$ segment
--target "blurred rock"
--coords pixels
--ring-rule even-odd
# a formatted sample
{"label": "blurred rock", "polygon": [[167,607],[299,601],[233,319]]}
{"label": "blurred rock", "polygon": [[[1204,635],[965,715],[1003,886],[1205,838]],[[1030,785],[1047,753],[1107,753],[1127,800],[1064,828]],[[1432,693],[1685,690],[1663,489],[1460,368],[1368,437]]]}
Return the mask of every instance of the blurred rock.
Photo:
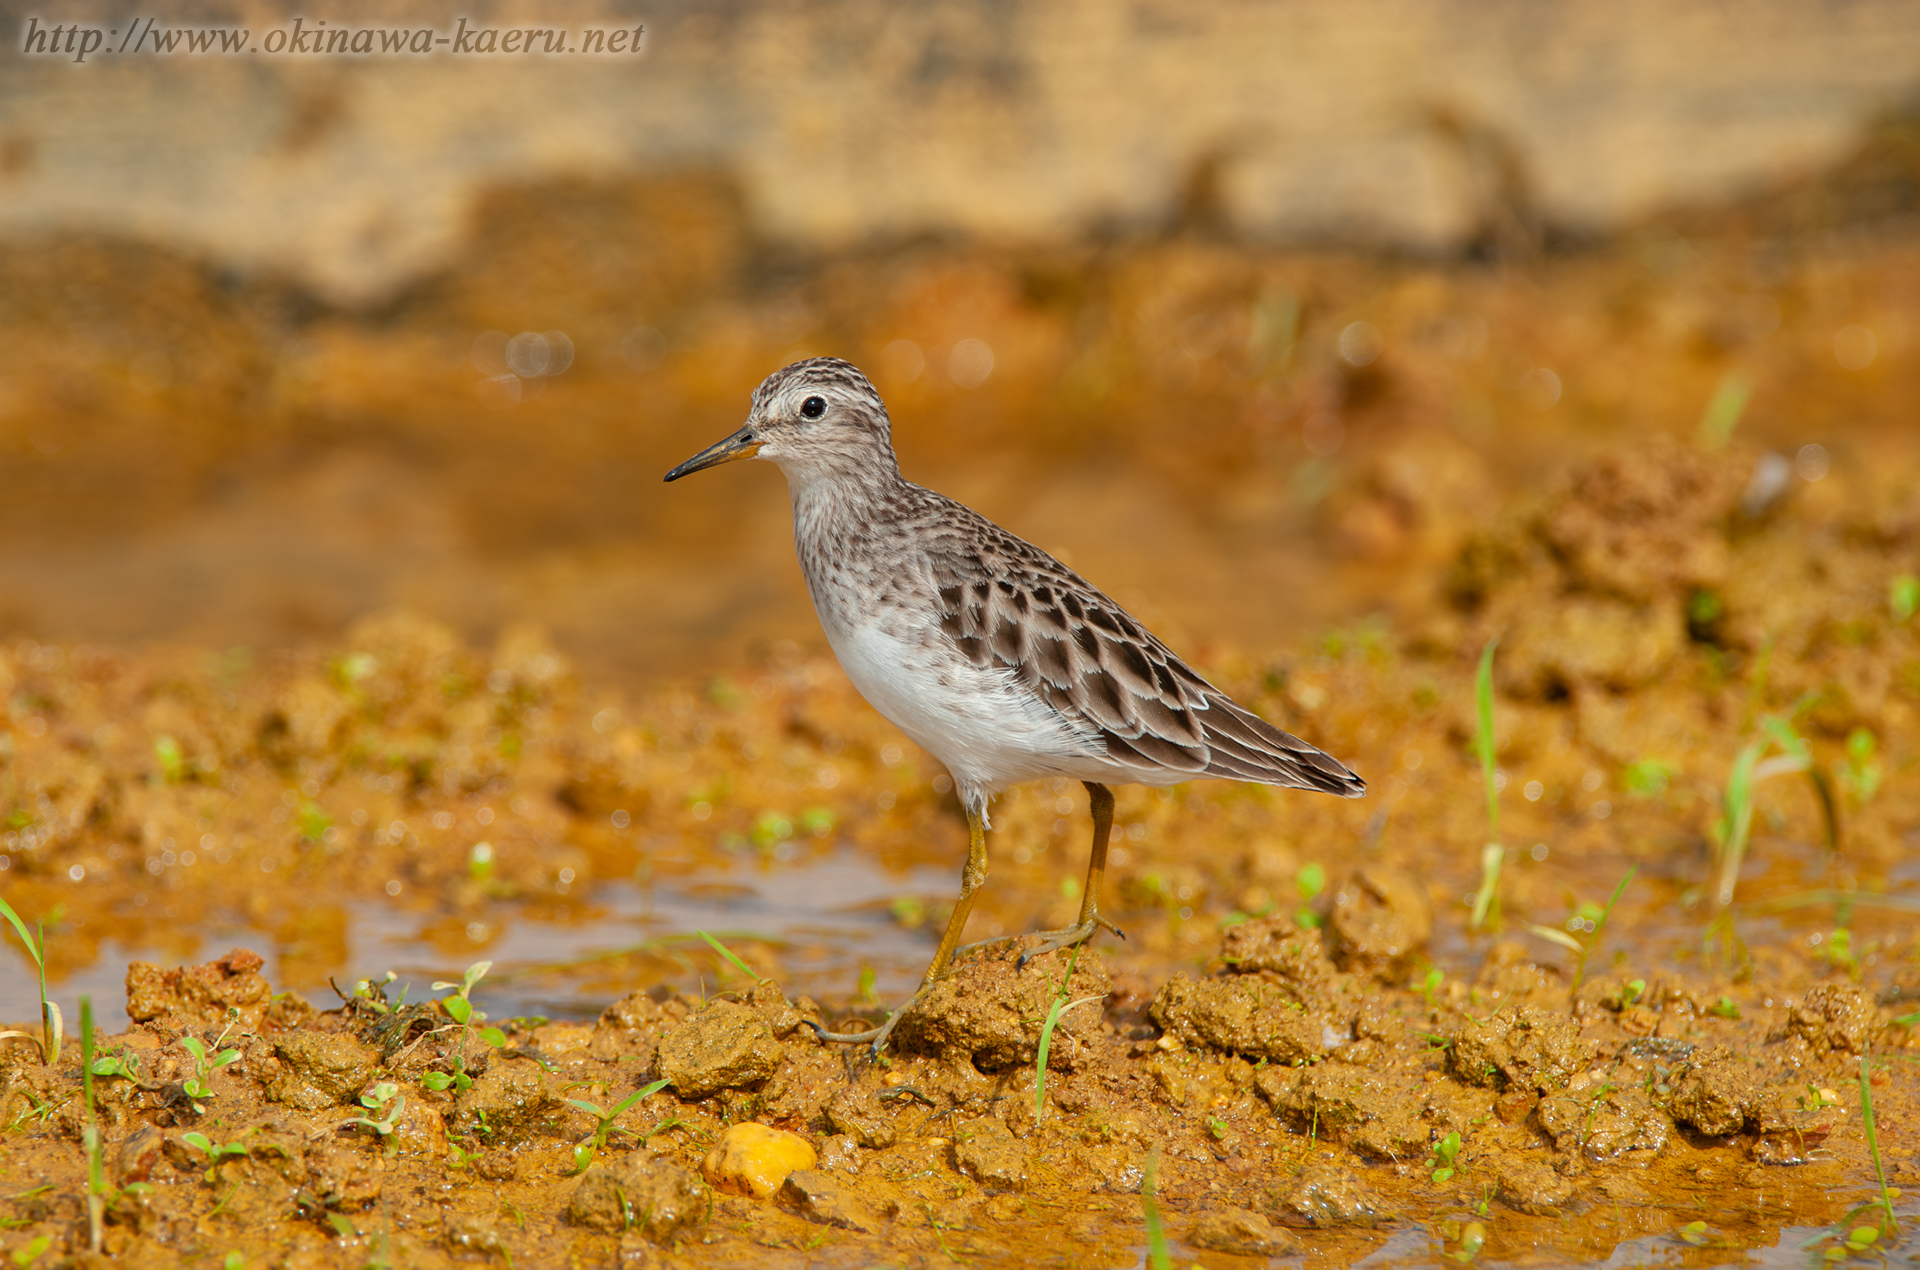
{"label": "blurred rock", "polygon": [[1312,1163],[1300,1172],[1275,1198],[1276,1219],[1285,1225],[1306,1228],[1329,1228],[1346,1226],[1373,1227],[1387,1220],[1389,1212],[1381,1197],[1353,1170],[1330,1164]]}
{"label": "blurred rock", "polygon": [[1562,1089],[1585,1062],[1586,1051],[1577,1028],[1566,1017],[1535,1006],[1505,1007],[1483,1021],[1468,1019],[1459,1028],[1447,1053],[1447,1068],[1465,1082],[1492,1088],[1516,1087],[1546,1092]]}
{"label": "blurred rock", "polygon": [[1571,1197],[1575,1186],[1569,1179],[1542,1161],[1508,1155],[1498,1158],[1493,1168],[1497,1199],[1520,1212],[1538,1216],[1553,1216]]}
{"label": "blurred rock", "polygon": [[808,1220],[837,1228],[871,1234],[881,1229],[885,1222],[846,1180],[818,1171],[800,1170],[786,1177],[779,1192],[779,1203]]}
{"label": "blurred rock", "polygon": [[657,1243],[664,1243],[705,1220],[712,1200],[698,1176],[670,1160],[657,1157],[642,1148],[617,1162],[591,1165],[574,1190],[567,1207],[567,1220],[573,1224],[613,1234],[636,1229]]}
{"label": "blurred rock", "polygon": [[491,1144],[510,1143],[523,1136],[548,1113],[559,1107],[559,1100],[548,1090],[545,1072],[538,1063],[522,1059],[496,1058],[457,1099],[454,1117],[455,1132],[466,1134],[485,1124]]}
{"label": "blurred rock", "polygon": [[272,987],[260,971],[264,959],[249,950],[235,949],[221,959],[195,966],[164,969],[151,963],[136,961],[129,964],[126,979],[128,1017],[136,1022],[152,1022],[173,1030],[186,1030],[226,1024],[230,1011],[236,1011],[240,1030],[260,1030],[272,1004]]}
{"label": "blurred rock", "polygon": [[1245,1209],[1230,1208],[1203,1214],[1186,1241],[1195,1247],[1236,1256],[1269,1258],[1292,1255],[1300,1251],[1299,1241],[1285,1230],[1275,1228],[1264,1215]]}
{"label": "blurred rock", "polygon": [[661,1038],[658,1054],[658,1071],[682,1097],[696,1100],[726,1089],[743,1088],[766,1080],[779,1064],[784,1053],[765,1017],[754,1008],[716,999]]}
{"label": "blurred rock", "polygon": [[955,1166],[963,1173],[989,1188],[1018,1191],[1026,1189],[1029,1179],[1029,1163],[1027,1150],[1001,1120],[985,1117],[955,1124],[953,1134],[953,1151]]}
{"label": "blurred rock", "polygon": [[1335,960],[1343,970],[1367,972],[1388,981],[1397,979],[1432,934],[1432,909],[1421,884],[1378,866],[1364,866],[1335,888],[1335,901],[1328,910],[1327,921],[1335,941]]}
{"label": "blurred rock", "polygon": [[372,1076],[379,1055],[350,1036],[304,1030],[275,1041],[273,1050],[284,1068],[266,1088],[266,1097],[303,1111],[317,1111],[329,1107],[353,1103]]}
{"label": "blurred rock", "polygon": [[1860,988],[1845,984],[1820,984],[1809,989],[1801,1001],[1791,1007],[1785,1034],[1803,1040],[1816,1053],[1840,1052],[1851,1054],[1864,1053],[1879,1023],[1879,1012],[1871,996]]}
{"label": "blurred rock", "polygon": [[[898,1023],[891,1042],[903,1052],[930,1055],[948,1063],[967,1062],[982,1071],[999,1071],[1035,1061],[1042,1024],[1054,1001],[1070,953],[1054,953],[1016,970],[1017,946],[963,956]],[[1075,1064],[1074,1046],[1065,1039],[1076,1029],[1096,1023],[1110,986],[1105,959],[1082,948],[1067,990],[1069,1000],[1094,999],[1062,1017],[1055,1031],[1049,1057],[1050,1068],[1070,1072]]]}

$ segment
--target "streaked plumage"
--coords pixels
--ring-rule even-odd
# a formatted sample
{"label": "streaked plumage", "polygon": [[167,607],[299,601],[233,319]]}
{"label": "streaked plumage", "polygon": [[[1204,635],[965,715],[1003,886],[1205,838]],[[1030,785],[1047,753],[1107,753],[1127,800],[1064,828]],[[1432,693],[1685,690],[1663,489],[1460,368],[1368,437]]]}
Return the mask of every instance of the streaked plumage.
{"label": "streaked plumage", "polygon": [[[1188,666],[1113,601],[1058,560],[954,501],[902,478],[892,449],[889,417],[873,385],[850,363],[821,357],[789,365],[759,385],[743,429],[669,473],[668,480],[737,458],[762,457],[779,463],[789,480],[799,560],[828,640],[856,688],[881,712],[950,769],[968,812],[975,842],[954,923],[964,924],[966,901],[985,874],[984,829],[989,798],[1010,784],[1047,775],[1086,781],[1095,802],[1095,852],[1081,924],[1058,935],[1083,939],[1100,920],[1095,906],[1111,806],[1106,783],[1166,785],[1213,776],[1360,797],[1365,784],[1337,760],[1237,705]],[[942,972],[960,932],[951,925],[927,982]]]}

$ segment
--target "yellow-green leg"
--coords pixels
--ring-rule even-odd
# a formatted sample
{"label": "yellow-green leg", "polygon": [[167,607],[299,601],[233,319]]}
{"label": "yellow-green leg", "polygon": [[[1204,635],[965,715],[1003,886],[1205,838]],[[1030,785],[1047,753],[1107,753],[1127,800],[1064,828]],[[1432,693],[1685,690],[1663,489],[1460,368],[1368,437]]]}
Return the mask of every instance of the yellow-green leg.
{"label": "yellow-green leg", "polygon": [[[861,1033],[831,1033],[814,1023],[814,1030],[821,1040],[850,1043],[870,1043],[874,1054],[878,1053],[898,1021],[947,972],[967,922],[975,893],[986,880],[988,868],[984,823],[978,810],[968,807],[967,814],[969,833],[969,854],[962,873],[960,892],[939,946],[919,988],[909,1000],[893,1012],[880,1027]],[[1111,795],[1107,802],[1110,814]],[[1101,853],[1104,864],[1104,847]]]}
{"label": "yellow-green leg", "polygon": [[1016,966],[1021,969],[1031,958],[1078,944],[1103,927],[1124,940],[1124,933],[1098,913],[1098,899],[1103,885],[1114,812],[1114,798],[1106,786],[1093,782],[1083,782],[1089,794],[1093,823],[1093,836],[1089,864],[1078,921],[1074,926],[1057,931],[1041,932],[1042,942],[1023,952]]}

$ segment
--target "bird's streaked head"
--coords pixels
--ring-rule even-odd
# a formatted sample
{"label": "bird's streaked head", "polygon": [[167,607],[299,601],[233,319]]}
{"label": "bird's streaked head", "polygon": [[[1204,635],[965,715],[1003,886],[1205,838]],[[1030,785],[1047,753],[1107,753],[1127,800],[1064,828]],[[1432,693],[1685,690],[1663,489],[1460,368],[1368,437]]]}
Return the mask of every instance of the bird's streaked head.
{"label": "bird's streaked head", "polygon": [[873,384],[852,364],[836,358],[814,358],[791,364],[767,377],[754,392],[748,418],[738,431],[679,465],[666,475],[666,481],[739,459],[756,457],[776,461],[792,480],[804,482],[825,477],[897,477],[887,412]]}

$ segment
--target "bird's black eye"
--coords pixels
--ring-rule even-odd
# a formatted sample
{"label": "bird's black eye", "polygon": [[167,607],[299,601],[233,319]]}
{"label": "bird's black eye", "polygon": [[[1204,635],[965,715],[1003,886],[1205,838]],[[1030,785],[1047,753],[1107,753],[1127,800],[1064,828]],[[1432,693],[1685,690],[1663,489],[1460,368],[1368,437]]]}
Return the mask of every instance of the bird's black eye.
{"label": "bird's black eye", "polygon": [[821,396],[810,396],[803,401],[800,410],[801,415],[808,419],[817,419],[823,416],[827,408],[827,402]]}

